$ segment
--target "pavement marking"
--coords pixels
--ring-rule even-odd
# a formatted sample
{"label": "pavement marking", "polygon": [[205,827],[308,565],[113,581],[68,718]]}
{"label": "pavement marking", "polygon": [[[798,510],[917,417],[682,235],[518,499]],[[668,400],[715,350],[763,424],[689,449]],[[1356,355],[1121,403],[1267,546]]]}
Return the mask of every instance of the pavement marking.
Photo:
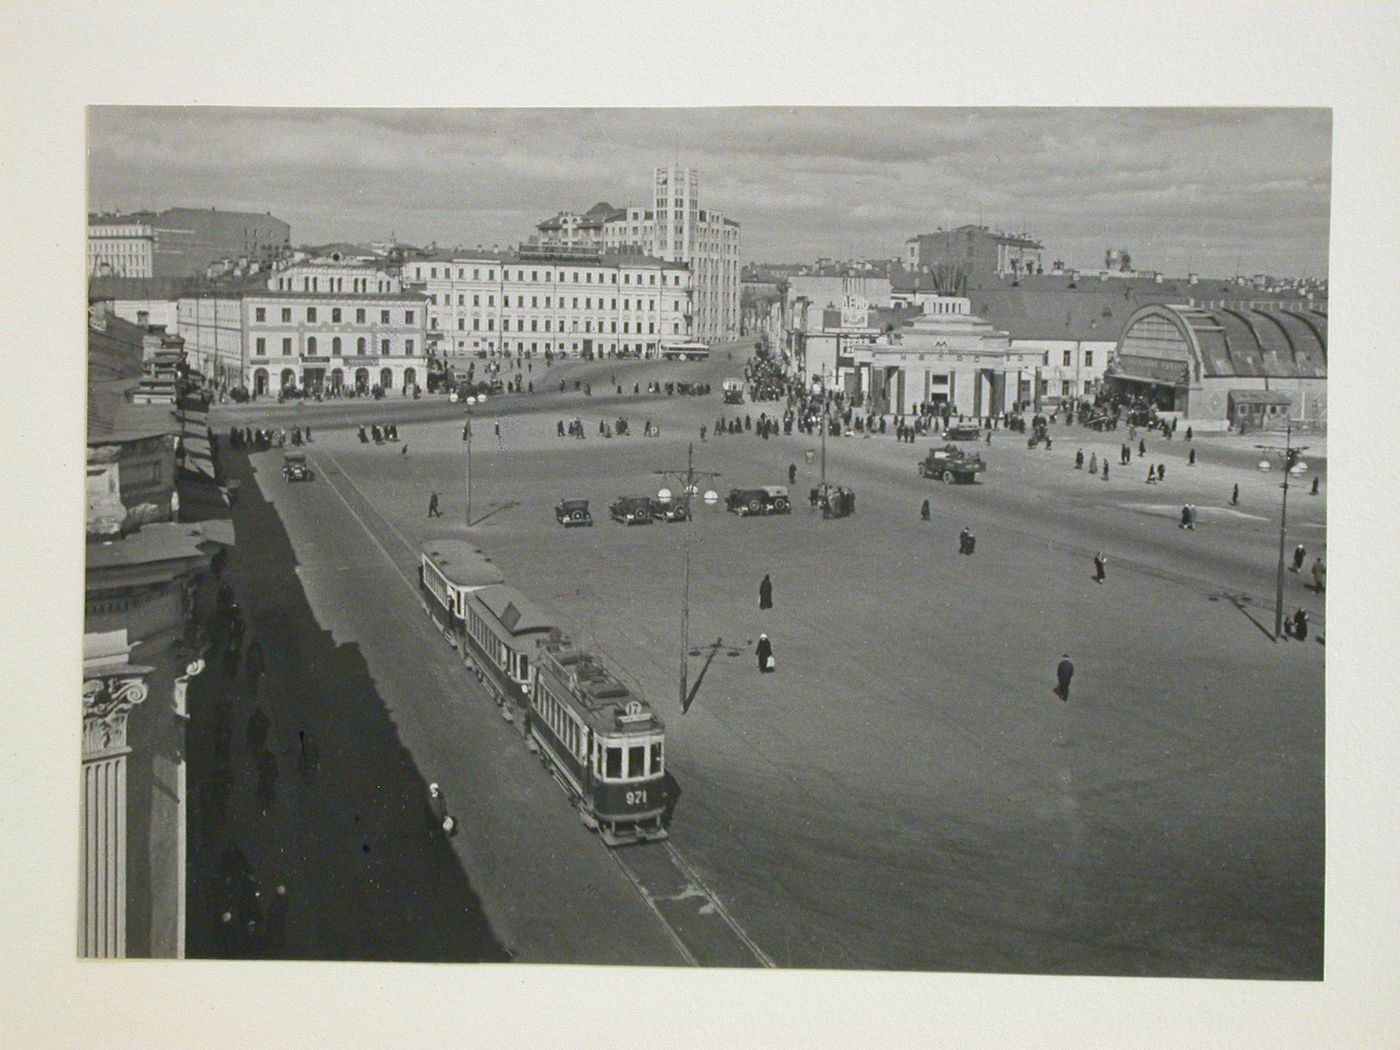
{"label": "pavement marking", "polygon": [[666,933],[688,964],[692,966],[699,966],[698,961],[681,939],[678,933],[663,916],[653,897],[647,890],[641,880],[623,861],[616,850],[609,849],[609,854],[661,925]]}
{"label": "pavement marking", "polygon": [[747,933],[726,909],[719,897],[704,881],[690,864],[684,859],[676,848],[669,841],[664,844],[665,849],[680,870],[704,895],[719,915],[752,954],[767,968],[775,968],[776,964]]}

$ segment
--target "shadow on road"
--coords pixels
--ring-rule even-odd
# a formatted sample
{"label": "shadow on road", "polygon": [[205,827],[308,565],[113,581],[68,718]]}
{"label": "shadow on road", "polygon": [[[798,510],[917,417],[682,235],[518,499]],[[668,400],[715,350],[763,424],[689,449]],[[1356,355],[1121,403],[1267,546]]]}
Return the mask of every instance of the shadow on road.
{"label": "shadow on road", "polygon": [[1251,600],[1248,595],[1238,595],[1227,592],[1207,596],[1210,601],[1218,601],[1223,598],[1238,610],[1267,638],[1272,642],[1274,638],[1272,630],[1260,622],[1253,616],[1247,603]]}
{"label": "shadow on road", "polygon": [[[449,843],[429,819],[426,784],[403,746],[357,645],[338,645],[316,621],[295,570],[296,558],[275,508],[263,499],[244,452],[225,452],[228,473],[242,483],[234,516],[238,539],[224,575],[249,619],[248,641],[260,640],[268,672],[255,683],[244,663],[232,674],[219,665],[192,682],[189,757],[191,807],[187,953],[192,957],[266,956],[323,960],[504,961],[510,957],[490,932],[478,899]],[[237,892],[259,926],[257,936],[231,936],[223,916],[232,895],[226,861],[230,845],[243,852],[253,881],[240,880]],[[243,733],[256,699],[272,721],[265,749],[254,749]],[[267,776],[270,753],[276,796],[269,804],[255,794],[258,776]],[[304,740],[315,741],[316,761],[306,762]],[[278,884],[288,892],[274,905]],[[228,802],[209,806],[215,796]]]}

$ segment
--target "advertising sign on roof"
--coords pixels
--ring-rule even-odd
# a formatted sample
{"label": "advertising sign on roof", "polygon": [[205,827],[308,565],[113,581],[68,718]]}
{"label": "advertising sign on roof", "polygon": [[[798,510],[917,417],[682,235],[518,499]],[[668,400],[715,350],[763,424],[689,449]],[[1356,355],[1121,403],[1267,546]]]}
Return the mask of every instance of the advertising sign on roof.
{"label": "advertising sign on roof", "polygon": [[869,304],[865,297],[854,295],[846,295],[843,299],[841,310],[841,325],[843,329],[865,328],[868,323]]}

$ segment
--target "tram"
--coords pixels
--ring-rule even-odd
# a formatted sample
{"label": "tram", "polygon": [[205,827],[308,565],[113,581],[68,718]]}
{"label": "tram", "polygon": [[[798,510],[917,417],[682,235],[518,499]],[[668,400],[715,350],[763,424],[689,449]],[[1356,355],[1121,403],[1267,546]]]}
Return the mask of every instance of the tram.
{"label": "tram", "polygon": [[425,542],[419,568],[423,607],[496,702],[504,719],[510,722],[568,795],[583,822],[610,847],[665,839],[681,789],[665,765],[665,727],[648,703],[595,655],[573,644],[540,608],[505,582],[501,572],[480,549],[456,539]]}

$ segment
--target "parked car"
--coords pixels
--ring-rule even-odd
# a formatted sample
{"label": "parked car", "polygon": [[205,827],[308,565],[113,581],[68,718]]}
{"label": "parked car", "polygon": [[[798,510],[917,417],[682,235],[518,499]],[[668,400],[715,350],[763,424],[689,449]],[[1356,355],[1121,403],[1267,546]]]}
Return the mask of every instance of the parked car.
{"label": "parked car", "polygon": [[948,441],[977,441],[981,435],[981,430],[977,425],[962,423],[960,424],[953,424],[945,431],[944,436]]}
{"label": "parked car", "polygon": [[610,504],[609,512],[612,518],[627,525],[638,524],[649,524],[652,519],[652,498],[644,496],[620,496]]}
{"label": "parked car", "polygon": [[284,461],[282,469],[282,475],[287,482],[306,481],[313,480],[313,472],[308,462],[305,454],[293,452],[284,454]]}
{"label": "parked car", "polygon": [[946,483],[972,483],[975,479],[976,474],[985,471],[985,464],[980,455],[966,452],[954,445],[948,444],[940,448],[931,448],[925,459],[918,463],[919,474],[926,478],[940,479]]}
{"label": "parked car", "polygon": [[657,499],[651,499],[651,513],[653,520],[666,522],[687,521],[691,516],[688,499],[680,498],[674,498],[664,501]]}
{"label": "parked car", "polygon": [[566,527],[583,526],[591,526],[593,522],[589,509],[589,501],[585,499],[562,499],[555,507],[556,520]]}
{"label": "parked car", "polygon": [[787,486],[772,485],[749,489],[735,489],[730,491],[726,499],[726,506],[729,511],[739,515],[780,514],[790,513],[791,506]]}

